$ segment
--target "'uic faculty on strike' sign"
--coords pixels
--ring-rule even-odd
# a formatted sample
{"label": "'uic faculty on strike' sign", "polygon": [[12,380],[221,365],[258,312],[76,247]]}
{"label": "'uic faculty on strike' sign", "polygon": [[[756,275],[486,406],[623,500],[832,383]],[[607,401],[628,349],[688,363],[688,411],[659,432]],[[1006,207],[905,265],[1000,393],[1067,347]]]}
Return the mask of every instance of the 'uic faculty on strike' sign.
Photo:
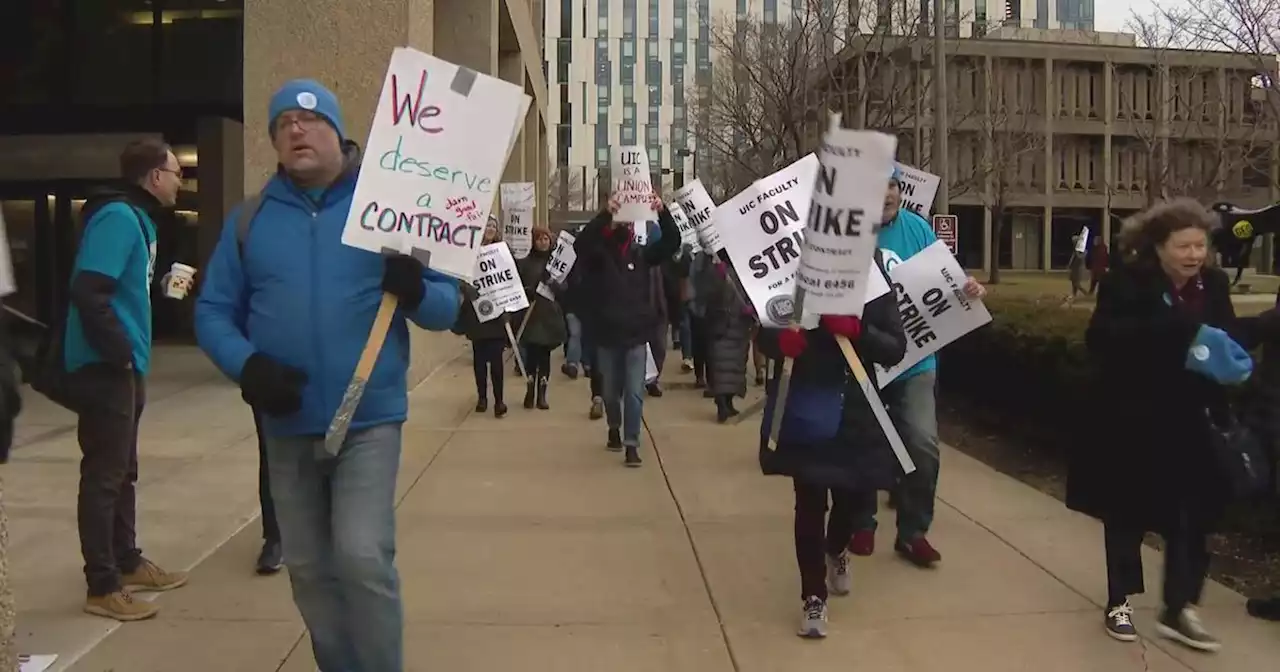
{"label": "'uic faculty on strike' sign", "polygon": [[477,291],[478,296],[472,303],[479,321],[483,323],[499,317],[503,313],[514,312],[528,308],[529,304],[513,257],[508,246],[502,242],[495,242],[482,247],[476,261],[476,268],[472,284]]}
{"label": "'uic faculty on strike' sign", "polygon": [[484,230],[512,141],[531,101],[519,86],[458,66],[413,49],[401,47],[394,49],[382,88],[342,240],[347,245],[374,252],[393,251],[418,256],[433,270],[468,281],[473,277]]}

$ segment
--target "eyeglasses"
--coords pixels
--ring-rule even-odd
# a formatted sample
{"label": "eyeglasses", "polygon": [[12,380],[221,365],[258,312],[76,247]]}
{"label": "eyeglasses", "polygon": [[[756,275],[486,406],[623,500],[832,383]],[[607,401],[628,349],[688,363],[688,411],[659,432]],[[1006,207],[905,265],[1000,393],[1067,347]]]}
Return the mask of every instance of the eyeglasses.
{"label": "eyeglasses", "polygon": [[294,116],[282,115],[276,120],[275,127],[276,132],[286,131],[290,126],[296,125],[299,130],[306,131],[311,130],[324,123],[324,119],[315,113],[307,112],[299,112]]}
{"label": "eyeglasses", "polygon": [[171,169],[163,166],[156,169],[160,171],[173,174],[179,178],[183,178],[183,170],[181,167],[177,169]]}

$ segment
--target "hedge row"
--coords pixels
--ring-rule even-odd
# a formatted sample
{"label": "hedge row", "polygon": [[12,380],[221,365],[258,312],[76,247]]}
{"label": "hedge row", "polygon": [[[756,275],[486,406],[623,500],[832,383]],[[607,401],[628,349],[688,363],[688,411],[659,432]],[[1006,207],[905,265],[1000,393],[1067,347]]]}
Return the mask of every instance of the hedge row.
{"label": "hedge row", "polygon": [[985,302],[993,317],[992,323],[948,346],[940,359],[939,392],[945,402],[964,410],[1000,419],[1001,428],[1045,442],[1059,449],[1067,448],[1081,427],[1089,424],[1084,414],[1091,413],[1093,406],[1089,403],[1091,367],[1084,345],[1084,333],[1091,315],[1091,310],[1064,306],[1059,299],[1040,301],[991,297]]}

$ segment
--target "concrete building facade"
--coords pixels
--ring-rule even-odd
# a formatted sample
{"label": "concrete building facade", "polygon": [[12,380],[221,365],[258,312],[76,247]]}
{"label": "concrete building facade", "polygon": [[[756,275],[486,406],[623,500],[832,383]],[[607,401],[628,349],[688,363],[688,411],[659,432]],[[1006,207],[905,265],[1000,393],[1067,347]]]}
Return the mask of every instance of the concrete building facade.
{"label": "concrete building facade", "polygon": [[[1259,85],[1265,77],[1275,78],[1275,64],[1250,55],[1011,40],[971,39],[949,41],[947,73],[949,106],[948,155],[952,213],[960,217],[960,259],[967,267],[1035,269],[1065,268],[1071,254],[1071,238],[1085,226],[1110,241],[1120,219],[1162,196],[1191,196],[1207,204],[1220,200],[1255,207],[1280,200],[1280,135],[1274,91]],[[812,105],[842,111],[849,122],[863,121],[899,136],[899,160],[930,169],[934,125],[931,54],[916,42],[895,54],[896,65],[877,69],[879,76],[897,82],[891,95],[882,82],[859,80],[858,58],[850,58],[840,84],[820,89]],[[993,260],[992,242],[999,228],[999,258]],[[992,211],[1003,211],[1004,226],[996,227]],[[816,143],[821,128],[815,121],[809,136]]]}
{"label": "concrete building facade", "polygon": [[[117,155],[126,142],[145,135],[161,137],[172,143],[184,169],[184,187],[175,213],[160,225],[158,267],[180,260],[200,267],[211,252],[229,210],[247,194],[258,190],[276,166],[267,131],[267,100],[280,84],[294,77],[312,77],[332,88],[341,100],[348,137],[362,143],[367,136],[389,56],[395,46],[410,46],[520,85],[533,100],[502,179],[547,184],[549,164],[546,86],[542,58],[542,0],[69,0],[59,3],[8,3],[0,13],[0,42],[5,50],[0,75],[0,194],[19,290],[5,305],[47,322],[64,302],[67,280],[79,239],[77,214],[90,188],[117,177]],[[156,338],[189,338],[191,302],[156,301]],[[546,197],[539,200],[537,218],[546,222]]]}

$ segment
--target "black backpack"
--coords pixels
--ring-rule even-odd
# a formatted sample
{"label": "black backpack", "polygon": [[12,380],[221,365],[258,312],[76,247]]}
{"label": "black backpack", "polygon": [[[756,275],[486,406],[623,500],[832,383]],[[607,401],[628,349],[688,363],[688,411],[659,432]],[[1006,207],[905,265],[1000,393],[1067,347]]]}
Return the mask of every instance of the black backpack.
{"label": "black backpack", "polygon": [[[74,412],[78,412],[80,405],[73,388],[71,377],[65,366],[65,335],[70,302],[59,305],[55,314],[55,319],[37,348],[27,379],[33,389],[57,404]],[[154,242],[137,208],[129,203],[143,235],[145,245],[150,255],[150,247]],[[121,198],[112,202],[125,201]],[[83,228],[87,229],[88,220]]]}

